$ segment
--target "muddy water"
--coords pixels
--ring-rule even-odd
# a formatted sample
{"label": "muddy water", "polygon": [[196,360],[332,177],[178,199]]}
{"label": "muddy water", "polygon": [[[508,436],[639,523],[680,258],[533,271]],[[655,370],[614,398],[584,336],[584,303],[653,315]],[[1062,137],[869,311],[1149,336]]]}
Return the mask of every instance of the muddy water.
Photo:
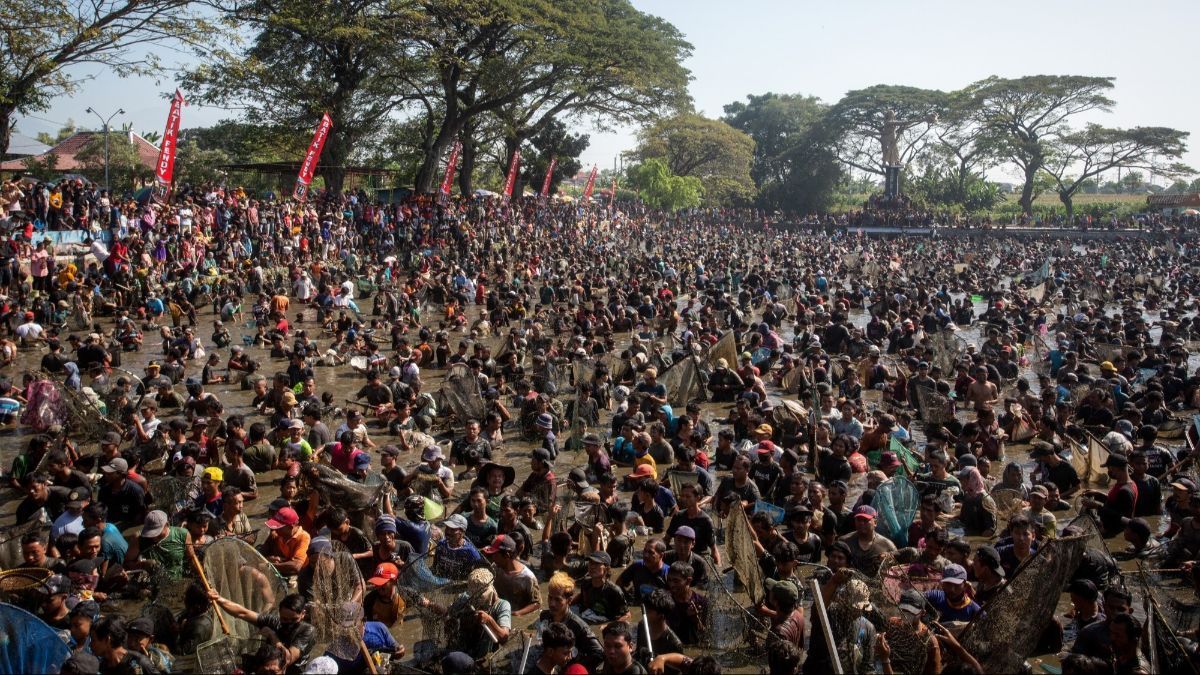
{"label": "muddy water", "polygon": [[[333,392],[336,403],[353,396],[364,383],[364,379],[347,366],[315,368],[318,390]],[[517,431],[506,432],[505,444],[498,452],[498,460],[516,467],[518,485],[530,471],[528,458],[532,445],[520,439]],[[227,385],[216,385],[208,388],[220,397],[227,415],[240,414],[246,416],[248,424],[261,419],[250,406],[251,392]],[[246,505],[247,514],[256,525],[264,520],[267,504],[278,495],[279,470],[258,475],[260,498]],[[123,368],[141,374],[145,364],[161,355],[161,347],[152,332],[141,352],[123,354]],[[8,429],[0,433],[0,464],[7,467],[27,441],[28,435],[21,430]],[[412,654],[414,645],[421,637],[420,624],[410,613],[409,620],[393,629],[393,634]],[[270,360],[267,349],[248,347],[249,355],[263,363],[262,373],[269,375],[286,367],[286,362]],[[0,525],[12,524],[14,508],[22,496],[7,489],[0,503]],[[555,472],[560,477],[586,461],[585,454],[563,452],[556,463]],[[762,672],[766,666],[750,665],[735,654],[718,655],[729,667],[728,672]],[[26,350],[21,352],[13,377],[25,369],[36,368],[43,352],[39,350]],[[1008,460],[1020,463],[1027,473],[1032,467],[1027,447],[1009,447]],[[728,405],[705,404],[702,413],[711,426],[717,427],[713,420],[726,417]],[[201,313],[197,333],[207,342],[214,317],[206,310]],[[139,610],[136,603],[123,602],[105,607],[106,611],[134,614]],[[425,370],[421,375],[429,389],[440,385],[442,373],[436,370]],[[978,345],[980,338],[977,326],[963,327],[962,335],[970,342]],[[387,430],[371,427],[372,438],[381,446],[388,442]],[[400,464],[411,470],[419,463],[414,452],[400,457]],[[451,504],[465,497],[469,481],[459,481]],[[533,621],[536,614],[514,619],[514,629],[526,629]],[[252,326],[231,327],[235,343],[239,342],[239,333],[252,334]],[[852,312],[852,320],[859,326],[869,318],[862,312]],[[1122,549],[1125,542],[1115,540],[1108,542],[1113,551]],[[609,414],[603,414],[600,429],[608,428]],[[632,550],[639,556],[643,537],[639,538]],[[1059,606],[1060,613],[1070,608],[1065,596]],[[631,620],[640,620],[640,609],[633,608]],[[200,364],[191,364],[189,373],[199,374]],[[107,332],[114,328],[108,319],[101,322]],[[743,603],[747,602],[746,596],[738,591],[735,596]],[[329,342],[318,338],[318,345],[322,350]],[[334,429],[340,420],[325,420]],[[620,347],[629,340],[627,335],[619,338]],[[94,451],[94,447],[81,447],[84,454]],[[378,466],[378,453],[373,452],[374,466]],[[471,308],[472,320],[477,314],[477,309]],[[456,342],[459,336],[452,334],[451,343]],[[1045,655],[1049,661],[1054,662],[1054,655]],[[369,307],[369,301],[361,301],[361,306]],[[305,328],[302,320],[295,328]],[[973,545],[986,543],[978,539]],[[137,536],[131,530],[126,536]],[[985,308],[977,306],[977,313]]]}

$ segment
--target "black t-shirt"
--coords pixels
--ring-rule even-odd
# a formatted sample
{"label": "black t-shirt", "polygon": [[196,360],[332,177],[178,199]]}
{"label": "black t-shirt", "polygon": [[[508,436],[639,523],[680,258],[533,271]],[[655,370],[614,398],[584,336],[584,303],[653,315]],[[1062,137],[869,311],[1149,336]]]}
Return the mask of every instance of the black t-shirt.
{"label": "black t-shirt", "polygon": [[821,450],[818,462],[818,474],[822,482],[827,484],[835,480],[850,481],[853,471],[851,466],[846,458],[837,456],[828,450]]}
{"label": "black t-shirt", "polygon": [[760,461],[756,461],[751,465],[750,474],[751,478],[757,486],[760,494],[766,496],[770,495],[783,474],[782,468],[774,462],[764,463]]}
{"label": "black t-shirt", "polygon": [[709,551],[714,544],[714,528],[712,519],[708,514],[701,512],[695,517],[690,517],[686,511],[680,511],[672,517],[666,532],[668,539],[673,537],[678,529],[683,526],[690,526],[695,532],[696,536],[694,552],[701,555]]}
{"label": "black t-shirt", "polygon": [[628,609],[623,592],[613,581],[605,581],[601,587],[596,588],[589,579],[580,585],[579,591],[580,595],[578,605],[581,611],[591,610],[597,614],[609,620],[614,620],[624,615]]}
{"label": "black t-shirt", "polygon": [[664,526],[665,521],[665,517],[661,509],[656,503],[652,503],[650,509],[645,509],[639,501],[635,501],[631,506],[630,513],[635,514],[642,518],[643,523],[655,532],[661,532]]}
{"label": "black t-shirt", "polygon": [[667,588],[666,577],[669,564],[664,562],[659,571],[652,571],[641,561],[637,561],[624,569],[617,579],[617,584],[622,588],[631,588],[630,595],[636,602],[642,602],[655,590]]}
{"label": "black t-shirt", "polygon": [[123,659],[116,666],[106,666],[102,664],[101,671],[102,675],[158,675],[161,671],[156,668],[148,657],[138,652],[128,649]]}
{"label": "black t-shirt", "polygon": [[1065,461],[1060,461],[1057,466],[1051,468],[1047,466],[1046,475],[1047,479],[1056,485],[1061,493],[1065,494],[1074,489],[1081,483],[1077,472],[1072,465]]}
{"label": "black t-shirt", "polygon": [[60,374],[64,372],[66,363],[71,360],[66,355],[61,352],[49,353],[43,356],[40,363],[41,369],[52,374]]}
{"label": "black t-shirt", "polygon": [[[708,581],[707,573],[708,565],[702,557],[693,552],[689,560],[685,560],[691,565],[693,572],[692,583],[693,587],[698,587],[705,586]],[[677,553],[673,550],[669,550],[664,556],[664,564],[668,567],[679,560]]]}
{"label": "black t-shirt", "polygon": [[297,648],[300,653],[299,663],[305,661],[312,649],[316,640],[316,631],[312,624],[302,621],[286,625],[282,623],[278,612],[273,610],[268,612],[259,614],[256,625],[261,628],[267,628],[273,631],[282,643],[289,648]]}
{"label": "black t-shirt", "polygon": [[723,478],[717,490],[715,498],[717,503],[723,503],[727,495],[731,494],[736,494],[739,500],[753,503],[757,501],[761,498],[760,489],[754,480],[747,480],[746,484],[740,487],[736,485],[735,480],[731,475]]}
{"label": "black t-shirt", "polygon": [[108,519],[122,528],[141,523],[145,515],[145,494],[141,487],[129,479],[125,479],[122,485],[114,491],[107,482],[102,486],[99,493],[99,501],[108,508]]}

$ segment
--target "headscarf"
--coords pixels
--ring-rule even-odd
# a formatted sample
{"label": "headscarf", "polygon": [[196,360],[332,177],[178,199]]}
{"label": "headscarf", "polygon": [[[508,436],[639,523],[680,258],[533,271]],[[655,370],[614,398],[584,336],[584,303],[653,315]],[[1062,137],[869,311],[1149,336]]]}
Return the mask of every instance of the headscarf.
{"label": "headscarf", "polygon": [[960,471],[958,476],[964,493],[964,497],[971,498],[981,496],[986,492],[986,485],[977,467],[971,466],[967,466]]}
{"label": "headscarf", "polygon": [[488,607],[494,606],[499,600],[499,596],[493,585],[494,576],[491,571],[485,568],[477,568],[470,573],[467,580],[467,593],[472,597],[477,598]]}
{"label": "headscarf", "polygon": [[81,381],[79,368],[76,362],[70,361],[65,363],[65,369],[67,374],[65,385],[77,391],[81,391]]}

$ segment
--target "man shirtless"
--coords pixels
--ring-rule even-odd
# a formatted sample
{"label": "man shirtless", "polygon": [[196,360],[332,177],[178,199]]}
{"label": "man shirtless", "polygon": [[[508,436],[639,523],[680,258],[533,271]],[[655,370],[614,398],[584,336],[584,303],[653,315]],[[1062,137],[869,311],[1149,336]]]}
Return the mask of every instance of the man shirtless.
{"label": "man shirtless", "polygon": [[988,380],[988,372],[986,367],[980,365],[975,372],[975,381],[967,387],[967,401],[972,407],[979,408],[991,407],[997,400],[999,396],[998,386]]}

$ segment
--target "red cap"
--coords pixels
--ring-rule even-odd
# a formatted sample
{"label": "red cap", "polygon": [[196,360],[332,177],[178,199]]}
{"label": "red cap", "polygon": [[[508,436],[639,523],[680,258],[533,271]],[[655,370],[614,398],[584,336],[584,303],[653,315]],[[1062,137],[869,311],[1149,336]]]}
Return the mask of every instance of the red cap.
{"label": "red cap", "polygon": [[758,444],[757,451],[760,454],[773,454],[776,448],[775,444],[769,440],[763,440]]}
{"label": "red cap", "polygon": [[639,464],[634,470],[631,475],[634,477],[652,477],[654,474],[654,469],[648,464]]}
{"label": "red cap", "polygon": [[399,578],[399,571],[397,566],[391,563],[382,563],[375,568],[374,576],[367,581],[373,585],[378,586],[382,586]]}
{"label": "red cap", "polygon": [[589,672],[586,667],[581,664],[575,663],[577,664],[572,664],[564,671],[564,675],[589,675]]}
{"label": "red cap", "polygon": [[266,523],[267,527],[272,530],[281,528],[285,526],[294,525],[298,525],[300,518],[294,509],[290,507],[283,507],[278,511],[274,517],[267,520]]}

